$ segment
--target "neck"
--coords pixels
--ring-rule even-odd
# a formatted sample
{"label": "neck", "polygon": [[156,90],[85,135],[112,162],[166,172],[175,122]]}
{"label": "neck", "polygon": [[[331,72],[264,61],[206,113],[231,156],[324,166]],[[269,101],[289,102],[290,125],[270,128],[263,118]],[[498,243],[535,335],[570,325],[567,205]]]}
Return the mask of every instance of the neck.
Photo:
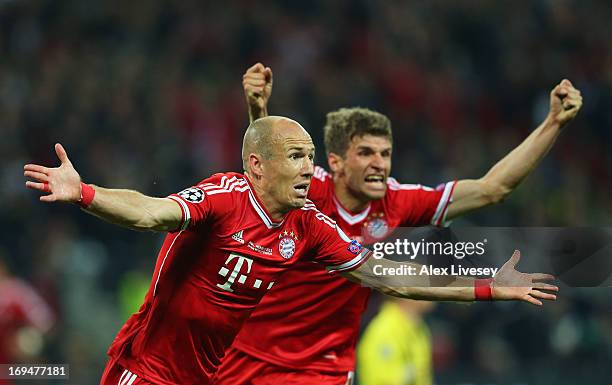
{"label": "neck", "polygon": [[362,212],[369,204],[370,200],[362,198],[357,197],[351,192],[346,184],[340,181],[338,177],[334,177],[334,187],[335,193],[337,200],[341,203],[343,207],[354,213]]}
{"label": "neck", "polygon": [[262,204],[272,220],[276,222],[280,222],[284,217],[287,211],[275,200],[272,197],[263,186],[262,180],[252,176],[247,172],[244,173],[248,178],[258,199],[259,199]]}

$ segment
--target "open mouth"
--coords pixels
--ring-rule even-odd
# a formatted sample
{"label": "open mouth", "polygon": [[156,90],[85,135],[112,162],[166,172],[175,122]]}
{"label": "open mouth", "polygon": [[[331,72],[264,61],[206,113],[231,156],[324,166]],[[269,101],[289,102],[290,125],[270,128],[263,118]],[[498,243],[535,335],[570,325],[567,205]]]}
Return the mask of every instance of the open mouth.
{"label": "open mouth", "polygon": [[364,180],[367,186],[368,186],[379,189],[380,188],[384,188],[385,186],[385,179],[384,175],[367,175]]}
{"label": "open mouth", "polygon": [[308,190],[309,186],[309,183],[302,183],[300,184],[294,185],[294,189],[298,195],[298,196],[302,197],[306,197],[307,195]]}

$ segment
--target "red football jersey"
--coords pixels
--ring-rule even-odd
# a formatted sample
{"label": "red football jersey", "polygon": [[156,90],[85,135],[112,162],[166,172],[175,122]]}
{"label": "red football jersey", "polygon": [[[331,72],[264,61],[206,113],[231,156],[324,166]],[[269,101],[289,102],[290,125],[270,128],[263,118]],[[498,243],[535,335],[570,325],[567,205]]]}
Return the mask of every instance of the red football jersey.
{"label": "red football jersey", "polygon": [[216,175],[169,197],[179,203],[183,213],[183,226],[167,236],[159,253],[150,288],[141,309],[128,320],[109,349],[109,355],[138,376],[157,384],[208,384],[224,353],[257,303],[276,283],[281,272],[292,267],[301,259],[324,264],[330,273],[354,269],[367,259],[369,252],[343,234],[332,220],[318,211],[310,200],[303,208],[290,211],[281,222],[274,222],[258,199],[247,178],[240,174],[228,173]]}
{"label": "red football jersey", "polygon": [[[273,289],[269,291],[244,325],[233,344],[236,349],[263,360],[279,365],[300,370],[309,369],[331,372],[346,372],[355,369],[355,347],[358,336],[361,315],[365,309],[371,290],[339,276],[331,276],[317,264],[302,260],[292,269],[284,273]],[[449,182],[434,190],[420,185],[399,184],[395,179],[389,177],[387,193],[383,199],[372,201],[361,213],[351,213],[336,200],[331,176],[321,168],[316,167],[309,191],[309,197],[322,212],[334,219],[349,237],[366,243],[383,238],[391,229],[402,226],[443,225],[455,182]]]}

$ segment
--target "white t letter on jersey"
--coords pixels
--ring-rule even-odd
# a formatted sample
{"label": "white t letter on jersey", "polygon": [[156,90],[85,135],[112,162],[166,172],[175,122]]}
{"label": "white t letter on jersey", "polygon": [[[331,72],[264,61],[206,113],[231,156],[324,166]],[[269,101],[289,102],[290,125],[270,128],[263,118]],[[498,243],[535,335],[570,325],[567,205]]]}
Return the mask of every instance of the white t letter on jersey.
{"label": "white t letter on jersey", "polygon": [[[232,285],[235,281],[243,265],[244,261],[248,262],[247,263],[247,269],[246,274],[250,273],[252,265],[253,260],[242,256],[237,254],[231,253],[225,263],[225,266],[229,265],[229,264],[234,258],[238,259],[232,271],[227,280],[224,284],[217,284],[218,287],[229,292],[233,292]],[[219,274],[224,277],[228,276],[229,270],[224,266],[219,270]],[[242,274],[238,282],[243,283],[247,276]]]}

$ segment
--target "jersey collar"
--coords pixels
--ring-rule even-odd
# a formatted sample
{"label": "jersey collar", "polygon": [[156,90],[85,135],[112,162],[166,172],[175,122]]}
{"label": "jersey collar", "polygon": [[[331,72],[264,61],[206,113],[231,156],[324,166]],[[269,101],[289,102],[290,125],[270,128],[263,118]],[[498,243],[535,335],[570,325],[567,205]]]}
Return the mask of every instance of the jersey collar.
{"label": "jersey collar", "polygon": [[339,215],[345,221],[350,225],[356,224],[362,221],[366,218],[369,213],[371,208],[371,204],[369,202],[366,208],[359,213],[355,214],[352,213],[343,206],[336,197],[334,192],[333,200]]}
{"label": "jersey collar", "polygon": [[253,207],[268,229],[276,228],[282,225],[284,219],[279,222],[274,222],[265,207],[256,194],[254,189],[248,176],[244,174],[245,179],[249,186],[249,199]]}

